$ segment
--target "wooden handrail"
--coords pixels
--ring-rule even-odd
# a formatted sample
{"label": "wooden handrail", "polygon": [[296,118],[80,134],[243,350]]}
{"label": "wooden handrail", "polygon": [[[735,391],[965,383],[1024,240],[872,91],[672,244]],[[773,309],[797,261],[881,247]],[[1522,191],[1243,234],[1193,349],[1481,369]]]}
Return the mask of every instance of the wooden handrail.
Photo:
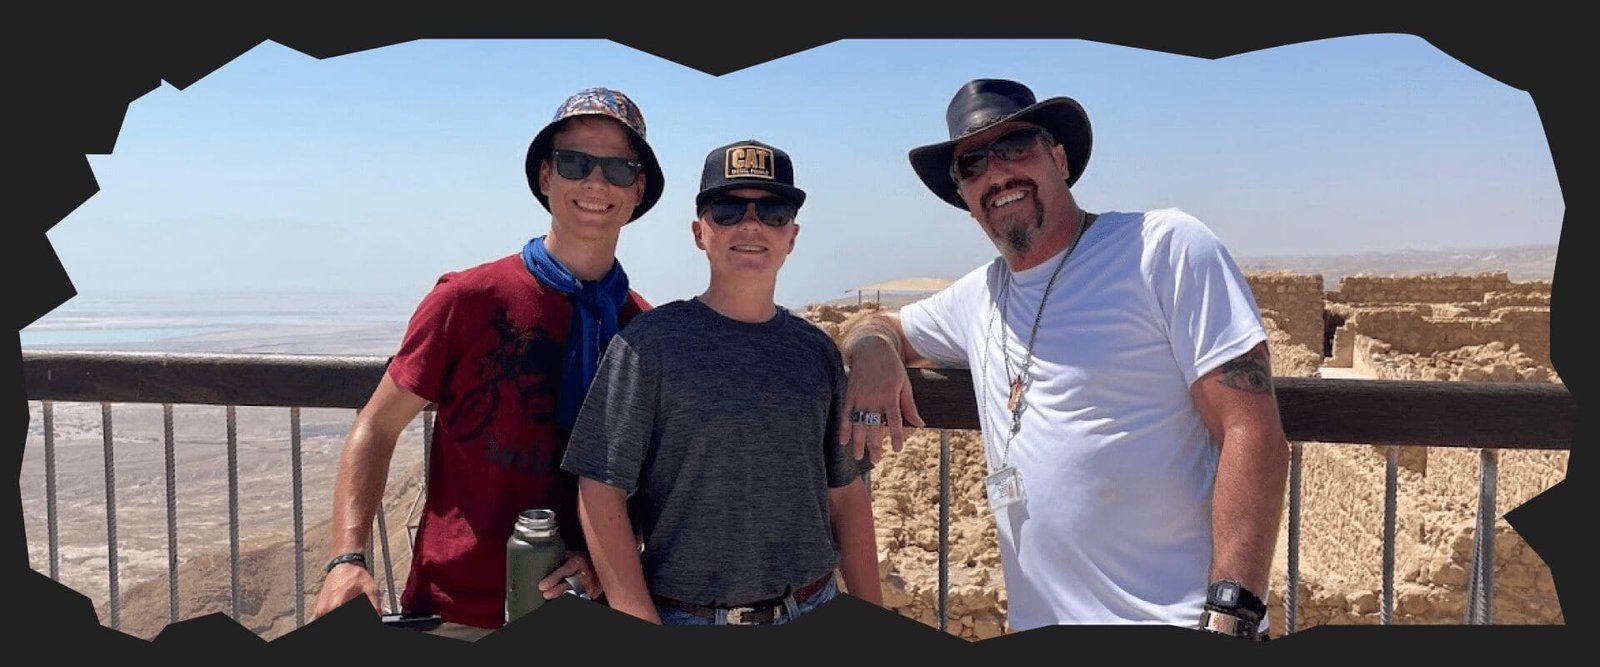
{"label": "wooden handrail", "polygon": [[[1563,385],[1551,383],[1468,382],[1331,379],[1281,377],[1274,380],[1286,433],[1290,440],[1341,443],[1513,448],[1520,449],[1571,450],[1577,402]],[[93,352],[24,350],[23,355],[27,399],[72,402],[153,403],[330,408],[361,408],[383,374],[385,356]],[[969,371],[962,369],[910,369],[918,410],[929,428],[976,430],[979,426]]]}

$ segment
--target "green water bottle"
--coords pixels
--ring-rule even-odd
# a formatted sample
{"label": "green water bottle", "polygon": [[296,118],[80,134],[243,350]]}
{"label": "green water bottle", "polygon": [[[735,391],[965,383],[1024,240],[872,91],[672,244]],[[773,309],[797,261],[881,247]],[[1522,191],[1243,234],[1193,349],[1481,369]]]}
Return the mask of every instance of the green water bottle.
{"label": "green water bottle", "polygon": [[539,583],[566,560],[566,551],[564,543],[557,533],[557,523],[554,511],[546,509],[530,509],[520,513],[507,544],[507,563],[505,613],[507,623],[537,608],[545,602]]}

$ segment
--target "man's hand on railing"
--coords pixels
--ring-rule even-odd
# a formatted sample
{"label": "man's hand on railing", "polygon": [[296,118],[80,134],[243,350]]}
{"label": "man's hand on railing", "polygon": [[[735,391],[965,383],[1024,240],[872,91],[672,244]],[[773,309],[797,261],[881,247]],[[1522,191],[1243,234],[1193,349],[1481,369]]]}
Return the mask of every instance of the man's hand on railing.
{"label": "man's hand on railing", "polygon": [[382,612],[379,588],[372,574],[362,565],[355,563],[346,563],[334,567],[325,575],[312,617],[314,619],[338,608],[350,600],[364,594],[376,612]]}
{"label": "man's hand on railing", "polygon": [[870,453],[872,463],[877,464],[883,455],[882,437],[886,428],[895,452],[901,451],[905,440],[904,423],[919,427],[925,425],[917,410],[905,363],[896,345],[876,335],[867,335],[853,345],[841,418],[839,437],[840,443],[850,443],[857,460]]}

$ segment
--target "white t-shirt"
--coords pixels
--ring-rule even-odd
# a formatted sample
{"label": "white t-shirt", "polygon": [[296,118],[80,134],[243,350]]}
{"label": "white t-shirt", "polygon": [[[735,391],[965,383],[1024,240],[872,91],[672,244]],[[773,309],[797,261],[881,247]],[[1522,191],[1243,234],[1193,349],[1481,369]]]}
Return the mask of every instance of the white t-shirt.
{"label": "white t-shirt", "polygon": [[904,331],[916,351],[938,364],[972,369],[990,474],[1009,463],[1019,474],[1025,501],[995,511],[1008,599],[1009,623],[1013,631],[1064,623],[1166,623],[1195,627],[1203,606],[1211,556],[1211,491],[1219,451],[1192,402],[1190,387],[1199,377],[1267,339],[1245,277],[1215,235],[1194,217],[1173,208],[1141,213],[1101,213],[1059,273],[1040,320],[1018,434],[1006,447],[1012,420],[1007,404],[1011,386],[1000,346],[1002,340],[1014,373],[1021,366],[1043,292],[1061,255],[1012,276],[1004,328],[996,298],[1008,269],[1001,258],[975,270],[934,296],[901,309]]}

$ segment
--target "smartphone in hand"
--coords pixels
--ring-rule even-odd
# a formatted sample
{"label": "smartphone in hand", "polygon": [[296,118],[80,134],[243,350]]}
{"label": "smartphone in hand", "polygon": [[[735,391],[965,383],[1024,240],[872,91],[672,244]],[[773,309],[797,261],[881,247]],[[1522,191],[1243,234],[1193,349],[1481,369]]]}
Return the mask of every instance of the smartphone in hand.
{"label": "smartphone in hand", "polygon": [[384,626],[423,631],[433,630],[442,624],[442,618],[437,614],[425,614],[409,612],[384,614],[381,618]]}

